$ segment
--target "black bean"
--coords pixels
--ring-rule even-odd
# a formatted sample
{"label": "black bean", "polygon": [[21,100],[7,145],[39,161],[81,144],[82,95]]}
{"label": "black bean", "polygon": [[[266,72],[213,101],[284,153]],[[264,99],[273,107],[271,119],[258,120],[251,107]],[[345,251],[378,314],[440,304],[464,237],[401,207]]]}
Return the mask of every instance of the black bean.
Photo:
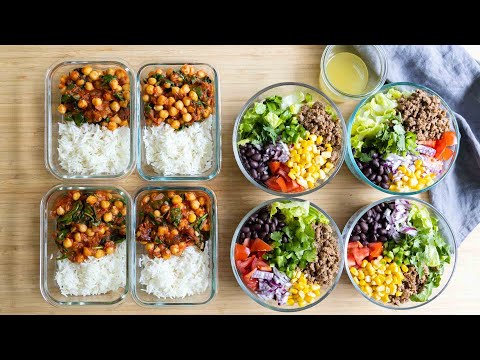
{"label": "black bean", "polygon": [[267,174],[265,174],[261,176],[261,181],[265,182],[266,181],[271,177]]}
{"label": "black bean", "polygon": [[241,240],[245,239],[245,233],[241,233],[240,235],[240,239],[243,239]]}
{"label": "black bean", "polygon": [[370,224],[373,222],[373,218],[369,217],[371,218],[368,218],[367,223]]}
{"label": "black bean", "polygon": [[382,242],[386,242],[387,241],[387,237],[385,236],[380,236],[378,240]]}
{"label": "black bean", "polygon": [[252,148],[251,148],[247,150],[245,154],[249,157],[250,157],[256,153],[256,151]]}
{"label": "black bean", "polygon": [[375,207],[375,211],[381,213],[382,212],[382,208],[378,205],[376,206]]}
{"label": "black bean", "polygon": [[366,177],[368,177],[372,174],[372,170],[369,166],[368,168],[364,168],[364,171],[363,172]]}
{"label": "black bean", "polygon": [[382,181],[382,176],[378,175],[376,177],[376,181],[377,183],[381,183]]}
{"label": "black bean", "polygon": [[276,227],[277,223],[278,225],[278,220],[276,216],[275,215],[272,219],[272,220]]}
{"label": "black bean", "polygon": [[386,174],[382,176],[383,182],[388,183],[389,181],[389,179],[388,174],[387,176]]}
{"label": "black bean", "polygon": [[249,227],[245,226],[244,225],[241,229],[241,232],[244,233],[248,233],[248,231],[250,231]]}
{"label": "black bean", "polygon": [[364,169],[363,168],[363,164],[360,162],[358,162],[357,165],[360,170]]}
{"label": "black bean", "polygon": [[383,182],[382,182],[380,186],[384,189],[389,189],[389,185],[387,183]]}
{"label": "black bean", "polygon": [[361,222],[363,223],[360,223],[360,226],[363,232],[367,232],[368,230],[368,226],[365,222]]}
{"label": "black bean", "polygon": [[263,227],[264,231],[268,233],[270,232],[270,225],[268,224],[264,224]]}
{"label": "black bean", "polygon": [[275,232],[276,230],[276,226],[273,222],[270,226],[270,230],[271,232]]}
{"label": "black bean", "polygon": [[362,233],[359,235],[361,239],[361,241],[365,241],[367,237],[366,237],[365,233]]}
{"label": "black bean", "polygon": [[372,159],[375,159],[379,157],[377,156],[379,156],[377,152],[373,152],[371,155]]}
{"label": "black bean", "polygon": [[257,218],[256,223],[259,224],[263,225],[264,223],[264,221],[260,219],[258,219]]}
{"label": "black bean", "polygon": [[245,234],[245,238],[251,238],[251,232],[250,231],[246,233]]}
{"label": "black bean", "polygon": [[354,241],[360,241],[361,238],[359,237],[361,236],[355,235],[351,237],[351,240]]}
{"label": "black bean", "polygon": [[380,166],[378,170],[378,174],[381,175],[385,174],[384,173],[384,167]]}
{"label": "black bean", "polygon": [[375,217],[375,221],[377,221],[378,222],[381,218],[381,214],[379,213],[377,213]]}
{"label": "black bean", "polygon": [[266,237],[267,233],[268,232],[262,231],[258,234],[260,239],[264,239]]}
{"label": "black bean", "polygon": [[252,168],[257,168],[259,166],[258,162],[254,161],[255,160],[250,160],[250,161],[249,163]]}
{"label": "black bean", "polygon": [[260,218],[264,221],[266,221],[267,220],[269,216],[268,213],[264,212],[260,215]]}
{"label": "black bean", "polygon": [[355,225],[354,230],[356,233],[360,233],[361,231],[361,229],[359,225],[357,225],[359,224]]}
{"label": "black bean", "polygon": [[378,230],[378,233],[381,235],[385,235],[387,234],[387,230],[383,228],[382,228]]}
{"label": "black bean", "polygon": [[283,228],[285,225],[286,224],[282,221],[281,220],[278,224],[279,229],[280,228]]}
{"label": "black bean", "polygon": [[369,176],[368,179],[373,182],[374,180],[375,182],[376,177],[376,176],[377,175],[373,174]]}
{"label": "black bean", "polygon": [[379,168],[380,165],[378,160],[376,159],[372,161],[372,165],[376,168]]}
{"label": "black bean", "polygon": [[262,228],[261,224],[260,224],[256,223],[258,224],[253,225],[253,229],[258,231],[259,230]]}
{"label": "black bean", "polygon": [[260,161],[262,158],[261,154],[257,153],[253,155],[252,156],[251,158],[256,161]]}
{"label": "black bean", "polygon": [[388,204],[388,208],[391,210],[394,210],[395,208],[395,204],[392,202]]}
{"label": "black bean", "polygon": [[255,169],[251,169],[250,173],[253,178],[256,179],[258,178],[258,174],[256,170]]}

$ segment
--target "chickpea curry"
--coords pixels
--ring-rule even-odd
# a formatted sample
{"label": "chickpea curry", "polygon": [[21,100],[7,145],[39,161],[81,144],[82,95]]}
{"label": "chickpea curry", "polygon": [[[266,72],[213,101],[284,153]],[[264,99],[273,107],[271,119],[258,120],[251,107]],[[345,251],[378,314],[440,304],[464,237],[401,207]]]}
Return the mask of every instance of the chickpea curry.
{"label": "chickpea curry", "polygon": [[214,92],[214,86],[212,80],[204,70],[195,70],[194,66],[185,64],[178,71],[171,68],[167,69],[165,73],[160,68],[150,72],[147,78],[143,79],[142,94],[142,99],[144,102],[144,113],[147,126],[155,125],[159,125],[163,122],[167,123],[173,128],[177,130],[191,125],[195,122],[201,121],[207,118],[213,113],[215,105]]}
{"label": "chickpea curry", "polygon": [[52,213],[56,221],[56,231],[54,235],[54,239],[62,255],[58,260],[68,258],[71,262],[81,263],[90,256],[100,258],[114,253],[117,245],[126,239],[126,222],[127,208],[123,198],[118,194],[106,191],[86,191],[72,190],[58,200]]}
{"label": "chickpea curry", "polygon": [[203,251],[206,242],[209,238],[210,230],[210,222],[208,210],[209,199],[203,192],[181,192],[169,191],[165,193],[159,192],[152,192],[144,196],[141,202],[139,224],[137,228],[136,237],[137,241],[144,245],[147,252],[150,258],[159,258],[168,259],[173,255],[180,256],[187,246],[197,246]]}
{"label": "chickpea curry", "polygon": [[128,126],[130,118],[130,80],[128,75],[124,69],[118,68],[110,68],[106,70],[94,69],[88,65],[84,67],[72,70],[68,75],[63,75],[60,79],[59,88],[62,95],[61,102],[57,110],[63,115],[65,121],[74,121],[77,126],[87,123],[98,123],[112,131],[120,127]]}

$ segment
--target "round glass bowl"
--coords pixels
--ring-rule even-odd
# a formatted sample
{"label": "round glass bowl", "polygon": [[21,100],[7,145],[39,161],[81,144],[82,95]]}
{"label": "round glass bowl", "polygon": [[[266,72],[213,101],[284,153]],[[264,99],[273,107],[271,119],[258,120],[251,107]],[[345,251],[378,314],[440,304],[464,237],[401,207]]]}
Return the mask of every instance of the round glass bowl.
{"label": "round glass bowl", "polygon": [[[408,82],[395,82],[383,86],[379,91],[360,102],[354,110],[350,117],[347,127],[347,140],[345,161],[347,166],[355,177],[370,186],[378,190],[391,195],[412,195],[419,194],[432,189],[434,187],[451,171],[458,155],[461,135],[460,134],[458,126],[454,113],[443,99],[434,91],[424,86]],[[456,133],[457,143],[456,145],[449,147],[454,151],[454,155],[448,160],[444,162],[443,172],[435,178],[433,184],[422,189],[422,190],[397,192],[387,189],[385,189],[371,182],[362,172],[359,168],[355,160],[350,143],[352,126],[354,122],[357,113],[362,106],[368,102],[378,93],[387,93],[390,88],[395,88],[401,91],[405,91],[414,92],[418,89],[425,91],[430,96],[437,96],[440,100],[442,107],[446,112],[450,121],[450,129]]]}
{"label": "round glass bowl", "polygon": [[[245,177],[254,185],[258,188],[272,195],[287,197],[291,197],[302,196],[313,192],[321,188],[330,182],[340,169],[345,157],[346,141],[346,129],[345,122],[341,113],[334,103],[323,93],[318,89],[312,86],[303,83],[291,82],[284,82],[271,85],[259,91],[250,98],[243,107],[237,117],[234,125],[232,142],[234,155],[238,166]],[[255,102],[260,102],[273,95],[285,96],[299,92],[308,93],[312,95],[312,101],[319,101],[325,105],[330,107],[336,115],[341,126],[342,142],[337,161],[324,180],[318,180],[315,187],[302,192],[290,193],[286,193],[270,189],[263,184],[255,181],[245,168],[240,157],[238,142],[239,127],[246,112]]]}
{"label": "round glass bowl", "polygon": [[[354,101],[358,101],[378,91],[385,82],[387,74],[387,61],[385,53],[381,46],[375,45],[327,45],[323,52],[320,63],[320,77],[319,79],[320,87],[330,98],[336,102]],[[368,80],[363,92],[359,94],[349,94],[337,88],[329,78],[326,70],[328,62],[336,55],[344,52],[350,53],[359,56],[364,63],[368,71]]]}
{"label": "round glass bowl", "polygon": [[329,220],[329,224],[337,241],[340,258],[338,266],[338,270],[333,283],[329,288],[321,287],[321,296],[317,297],[313,302],[301,307],[296,304],[292,306],[290,305],[278,305],[275,300],[265,300],[263,299],[245,285],[237,269],[234,256],[235,248],[235,244],[241,242],[240,236],[242,227],[249,217],[258,212],[262,209],[277,201],[297,201],[301,202],[306,200],[294,198],[277,198],[263,202],[247,213],[240,222],[236,229],[232,239],[230,251],[230,260],[233,273],[239,285],[242,289],[252,300],[268,309],[281,312],[295,312],[305,310],[317,305],[327,297],[331,293],[338,283],[342,273],[344,259],[343,254],[343,247],[344,245],[342,236],[338,227],[332,218],[323,210],[312,202],[310,202],[310,206],[316,209],[321,213]]}
{"label": "round glass bowl", "polygon": [[[457,259],[456,246],[456,242],[454,234],[450,226],[444,216],[436,209],[431,205],[424,201],[414,197],[406,196],[394,196],[382,199],[363,207],[353,214],[346,224],[342,233],[344,241],[342,258],[343,256],[345,269],[351,282],[355,288],[360,294],[371,302],[385,308],[395,310],[404,310],[417,308],[427,304],[439,296],[445,289],[450,281],[455,269]],[[409,300],[405,303],[399,305],[395,305],[376,300],[367,296],[354,281],[351,274],[348,266],[347,255],[349,239],[352,232],[355,226],[361,218],[367,211],[376,206],[385,202],[390,202],[396,200],[406,200],[417,205],[426,207],[432,216],[438,219],[437,226],[445,241],[450,247],[450,264],[445,264],[443,275],[439,286],[433,289],[432,293],[427,301],[423,302],[414,302]]]}

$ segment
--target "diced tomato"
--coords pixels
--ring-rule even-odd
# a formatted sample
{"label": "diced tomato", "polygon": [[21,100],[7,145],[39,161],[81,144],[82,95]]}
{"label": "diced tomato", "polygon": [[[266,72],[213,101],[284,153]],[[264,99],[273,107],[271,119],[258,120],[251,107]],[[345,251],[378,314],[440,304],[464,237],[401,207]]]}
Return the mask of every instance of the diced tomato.
{"label": "diced tomato", "polygon": [[441,139],[444,139],[446,143],[446,146],[452,146],[457,144],[457,140],[456,135],[454,131],[448,131],[444,133],[443,133],[441,137]]}
{"label": "diced tomato", "polygon": [[270,161],[268,165],[270,170],[272,174],[277,174],[278,169],[279,171],[280,165],[281,163],[277,161]]}
{"label": "diced tomato", "polygon": [[347,257],[348,262],[348,266],[351,267],[356,265],[355,259],[353,255],[354,254],[348,254]]}
{"label": "diced tomato", "polygon": [[250,238],[246,238],[243,243],[243,246],[245,246],[249,248],[250,248],[251,240]]}
{"label": "diced tomato", "polygon": [[246,286],[253,290],[256,290],[258,287],[258,279],[253,279],[252,276],[256,269],[253,269],[253,270],[243,276]]}
{"label": "diced tomato", "polygon": [[250,249],[247,247],[241,244],[237,244],[239,243],[235,244],[235,251],[234,256],[235,260],[243,260],[247,259],[250,253]]}
{"label": "diced tomato", "polygon": [[376,258],[382,254],[383,250],[383,246],[382,242],[375,242],[367,244],[370,251],[370,257],[375,258]]}
{"label": "diced tomato", "polygon": [[435,154],[435,158],[440,159],[442,158],[444,150],[446,149],[446,140],[442,138],[436,142],[436,146],[435,148],[436,152]]}
{"label": "diced tomato", "polygon": [[436,146],[436,140],[426,140],[422,141],[417,141],[418,144],[426,146],[433,148],[437,147]]}
{"label": "diced tomato", "polygon": [[272,271],[272,269],[267,262],[260,258],[256,258],[252,263],[252,269],[256,269],[254,268],[264,271]]}
{"label": "diced tomato", "polygon": [[275,176],[268,179],[265,183],[269,189],[276,191],[281,191],[281,189],[279,185],[276,180],[278,177],[279,176]]}
{"label": "diced tomato", "polygon": [[276,181],[278,185],[279,185],[282,192],[287,192],[287,186],[285,181],[283,177],[279,176]]}
{"label": "diced tomato", "polygon": [[353,242],[349,242],[348,245],[348,249],[347,247],[348,251],[346,252],[350,253],[351,253],[351,252],[354,248],[358,248],[362,247],[362,245],[359,241],[355,241]]}
{"label": "diced tomato", "polygon": [[287,175],[290,171],[290,169],[286,164],[282,163],[280,165],[280,169],[284,171]]}
{"label": "diced tomato", "polygon": [[356,248],[352,250],[352,254],[354,258],[357,265],[360,266],[361,266],[362,260],[368,256],[370,252],[368,247],[364,247],[360,248]]}
{"label": "diced tomato", "polygon": [[256,256],[250,256],[250,257],[243,261],[239,260],[236,260],[236,264],[237,268],[242,275],[247,273],[251,271],[251,265]]}
{"label": "diced tomato", "polygon": [[271,251],[272,249],[273,248],[261,239],[257,238],[253,241],[253,242],[250,249],[252,251],[250,252],[261,251]]}
{"label": "diced tomato", "polygon": [[445,161],[449,160],[453,155],[454,153],[454,151],[447,147],[443,151],[441,159]]}
{"label": "diced tomato", "polygon": [[295,192],[300,192],[304,191],[304,188],[294,180],[291,181],[295,184],[295,187],[289,192],[297,193]]}

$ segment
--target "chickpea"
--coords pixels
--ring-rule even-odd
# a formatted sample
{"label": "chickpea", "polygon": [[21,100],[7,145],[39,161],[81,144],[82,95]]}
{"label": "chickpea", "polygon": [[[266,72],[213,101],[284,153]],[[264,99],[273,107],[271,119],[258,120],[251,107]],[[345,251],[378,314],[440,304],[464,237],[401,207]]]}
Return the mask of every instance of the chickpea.
{"label": "chickpea", "polygon": [[167,97],[163,96],[165,95],[160,95],[157,99],[157,105],[165,105],[167,102]]}
{"label": "chickpea", "polygon": [[87,197],[86,202],[91,205],[92,205],[96,204],[97,200],[97,197],[93,195],[91,195]]}
{"label": "chickpea", "polygon": [[159,113],[160,118],[164,119],[168,118],[169,114],[167,110],[161,110]]}
{"label": "chickpea", "polygon": [[122,90],[126,91],[130,91],[130,84],[126,83],[127,84],[122,85]]}
{"label": "chickpea", "polygon": [[146,204],[150,201],[150,197],[151,196],[147,195],[142,199],[142,203],[145,204]]}
{"label": "chickpea", "polygon": [[73,244],[72,240],[68,238],[66,238],[63,242],[63,244],[62,242],[64,248],[70,248]]}
{"label": "chickpea", "polygon": [[194,223],[196,220],[196,215],[194,213],[190,213],[188,216],[188,220],[190,223]]}
{"label": "chickpea", "polygon": [[168,232],[168,227],[164,226],[160,226],[159,228],[158,226],[157,235],[159,236],[163,236],[167,234]]}
{"label": "chickpea", "polygon": [[147,85],[145,89],[145,92],[150,95],[152,95],[154,93],[154,89],[153,85]]}
{"label": "chickpea", "polygon": [[175,205],[180,204],[182,202],[182,198],[178,195],[175,195],[172,199],[172,203]]}
{"label": "chickpea", "polygon": [[179,233],[177,229],[173,229],[172,231],[171,229],[171,235],[174,236],[178,236]]}
{"label": "chickpea", "polygon": [[154,110],[157,112],[161,112],[159,111],[163,110],[163,106],[161,105],[156,105],[155,107],[154,105]]}
{"label": "chickpea", "polygon": [[112,89],[116,89],[119,84],[117,79],[112,79],[109,83],[110,88]]}
{"label": "chickpea", "polygon": [[172,91],[171,89],[172,94],[176,95],[180,94],[179,93],[180,88],[176,86],[172,87]]}
{"label": "chickpea", "polygon": [[177,255],[179,251],[179,246],[176,244],[170,246],[170,250],[173,255]]}
{"label": "chickpea", "polygon": [[166,76],[169,77],[172,75],[174,70],[172,68],[168,68],[166,72]]}
{"label": "chickpea", "polygon": [[198,101],[198,94],[194,91],[193,90],[189,92],[188,95],[193,101]]}
{"label": "chickpea", "polygon": [[199,201],[198,200],[194,200],[190,202],[190,207],[194,210],[195,210],[199,209],[200,205]]}
{"label": "chickpea", "polygon": [[122,92],[123,97],[127,100],[130,100],[131,96],[130,91],[126,90]]}
{"label": "chickpea", "polygon": [[208,118],[210,115],[210,111],[208,109],[204,109],[202,112],[202,116],[205,118]]}
{"label": "chickpea", "polygon": [[181,89],[183,90],[184,94],[189,94],[190,90],[190,88],[188,84],[184,84]]}
{"label": "chickpea", "polygon": [[75,241],[79,242],[80,240],[81,242],[81,234],[79,232],[75,232],[73,236]]}
{"label": "chickpea", "polygon": [[122,108],[126,108],[128,105],[128,101],[127,101],[123,100],[125,101],[120,101],[119,103]]}
{"label": "chickpea", "polygon": [[96,97],[92,99],[92,104],[95,106],[100,106],[103,102],[101,98]]}
{"label": "chickpea", "polygon": [[106,231],[106,229],[103,225],[102,227],[100,227],[98,232],[100,233],[98,234],[104,235]]}
{"label": "chickpea", "polygon": [[120,125],[122,121],[121,118],[117,115],[113,116],[111,119],[110,117],[110,121],[116,123],[118,125],[119,123]]}
{"label": "chickpea", "polygon": [[90,237],[95,235],[95,232],[91,229],[89,227],[89,230],[88,228],[86,232],[87,236],[88,236]]}
{"label": "chickpea", "polygon": [[70,78],[75,81],[79,78],[80,74],[79,75],[78,71],[74,70],[70,73]]}
{"label": "chickpea", "polygon": [[190,72],[190,66],[188,64],[184,64],[181,68],[181,72],[186,75],[188,75]]}
{"label": "chickpea", "polygon": [[78,226],[78,230],[82,233],[85,233],[86,232],[88,228],[86,224],[79,224]]}
{"label": "chickpea", "polygon": [[109,122],[107,128],[112,131],[116,130],[118,127],[118,125],[114,122]]}
{"label": "chickpea", "polygon": [[110,107],[112,111],[117,112],[120,110],[120,105],[117,101],[113,101],[115,102],[110,103]]}
{"label": "chickpea", "polygon": [[104,209],[108,209],[110,206],[110,202],[105,200],[102,200],[100,204],[101,208]]}
{"label": "chickpea", "polygon": [[188,113],[185,114],[184,113],[182,117],[183,121],[184,121],[188,123],[189,122],[192,120],[192,115]]}
{"label": "chickpea", "polygon": [[163,74],[163,70],[162,69],[158,69],[154,71],[156,72],[154,73],[159,74]]}
{"label": "chickpea", "polygon": [[116,77],[117,75],[117,78],[122,79],[126,74],[124,70],[122,69],[116,69],[115,74]]}
{"label": "chickpea", "polygon": [[127,209],[125,207],[121,210],[121,213],[124,217],[127,213]]}
{"label": "chickpea", "polygon": [[160,211],[164,214],[166,213],[170,210],[170,206],[167,204],[165,204],[161,206]]}
{"label": "chickpea", "polygon": [[116,208],[121,209],[125,206],[124,205],[122,201],[118,200],[117,199],[114,203],[114,206],[115,204]]}
{"label": "chickpea", "polygon": [[94,87],[92,83],[90,82],[86,82],[85,84],[85,88],[87,91],[91,91],[94,90]]}
{"label": "chickpea", "polygon": [[199,197],[198,200],[201,206],[204,206],[206,203],[206,199],[203,197]]}
{"label": "chickpea", "polygon": [[170,191],[167,192],[167,197],[171,199],[177,194],[175,192],[170,190]]}
{"label": "chickpea", "polygon": [[93,254],[92,250],[90,248],[86,247],[84,247],[83,250],[83,255],[86,257],[92,256]]}
{"label": "chickpea", "polygon": [[192,201],[196,199],[196,197],[194,193],[192,192],[186,192],[185,195],[185,199],[189,201]]}
{"label": "chickpea", "polygon": [[76,85],[79,86],[83,86],[85,84],[85,80],[81,79],[80,79],[76,81]]}
{"label": "chickpea", "polygon": [[168,111],[170,116],[174,117],[174,116],[178,115],[178,109],[172,106],[173,107],[170,107]]}
{"label": "chickpea", "polygon": [[147,243],[145,246],[145,248],[148,252],[153,251],[153,250],[155,246],[153,243]]}
{"label": "chickpea", "polygon": [[103,258],[101,257],[105,256],[105,252],[101,249],[98,249],[95,253],[95,258]]}
{"label": "chickpea", "polygon": [[199,217],[203,216],[205,213],[204,209],[202,208],[197,208],[199,209],[195,210],[195,214]]}
{"label": "chickpea", "polygon": [[96,71],[94,70],[90,72],[88,76],[89,76],[90,79],[94,81],[98,79],[99,77],[99,73]]}
{"label": "chickpea", "polygon": [[58,113],[65,114],[67,109],[65,105],[61,104],[60,104],[57,109],[60,112]]}
{"label": "chickpea", "polygon": [[184,105],[182,101],[181,100],[177,100],[179,101],[176,101],[175,106],[178,110],[182,110],[184,107]]}
{"label": "chickpea", "polygon": [[113,206],[111,211],[113,215],[113,216],[117,216],[119,212],[119,208],[118,210],[115,206]]}
{"label": "chickpea", "polygon": [[111,68],[110,68],[108,69],[107,70],[107,74],[113,76],[115,75],[115,69]]}
{"label": "chickpea", "polygon": [[107,255],[110,255],[114,253],[115,249],[113,246],[109,246],[111,247],[107,247],[105,250]]}
{"label": "chickpea", "polygon": [[182,99],[182,100],[185,106],[188,106],[186,107],[190,106],[191,102],[191,101],[190,97],[187,96]]}
{"label": "chickpea", "polygon": [[92,67],[87,65],[88,66],[83,67],[82,69],[82,73],[85,75],[89,75],[92,71],[93,70]]}
{"label": "chickpea", "polygon": [[155,86],[154,89],[154,94],[158,95],[156,96],[163,94],[163,89],[159,86]]}
{"label": "chickpea", "polygon": [[62,90],[65,89],[66,89],[66,85],[64,84],[60,84],[59,83],[58,88]]}
{"label": "chickpea", "polygon": [[162,253],[162,258],[166,260],[170,258],[171,257],[171,253],[169,249],[165,249]]}
{"label": "chickpea", "polygon": [[148,79],[148,84],[155,85],[157,82],[156,78],[151,77],[149,78]]}
{"label": "chickpea", "polygon": [[203,79],[206,75],[204,71],[203,70],[199,70],[197,73],[197,77],[201,79]]}
{"label": "chickpea", "polygon": [[57,215],[61,216],[65,214],[65,209],[61,206],[59,206],[56,210]]}
{"label": "chickpea", "polygon": [[103,219],[105,222],[109,222],[112,221],[113,217],[112,213],[110,212],[108,212],[103,215]]}
{"label": "chickpea", "polygon": [[65,87],[64,87],[60,89],[60,92],[62,95],[66,93],[67,88]]}
{"label": "chickpea", "polygon": [[194,113],[195,112],[195,108],[192,106],[188,106],[187,109],[189,113]]}
{"label": "chickpea", "polygon": [[128,126],[128,121],[126,120],[122,121],[121,120],[120,126],[123,127]]}
{"label": "chickpea", "polygon": [[180,128],[181,125],[179,121],[178,120],[174,120],[171,124],[171,127],[176,130]]}
{"label": "chickpea", "polygon": [[182,241],[177,245],[179,246],[179,250],[182,251],[186,248],[186,243],[183,241]]}
{"label": "chickpea", "polygon": [[73,200],[75,200],[75,201],[79,199],[80,197],[80,192],[76,191],[78,192],[74,192],[72,196]]}
{"label": "chickpea", "polygon": [[142,99],[144,102],[148,102],[150,100],[150,96],[148,94],[144,94],[142,97]]}
{"label": "chickpea", "polygon": [[121,92],[123,90],[122,87],[123,86],[118,85],[113,89],[117,91],[117,92]]}
{"label": "chickpea", "polygon": [[181,112],[182,116],[188,113],[188,111],[186,107],[185,107],[183,108],[182,108]]}
{"label": "chickpea", "polygon": [[210,229],[210,224],[207,222],[205,222],[201,229],[203,231],[209,231]]}
{"label": "chickpea", "polygon": [[84,255],[80,254],[79,254],[75,257],[75,261],[78,263],[82,263],[85,259]]}
{"label": "chickpea", "polygon": [[174,97],[169,97],[168,100],[168,105],[172,106],[176,101]]}
{"label": "chickpea", "polygon": [[164,88],[168,89],[172,86],[171,85],[170,83],[166,83],[162,86],[164,86]]}
{"label": "chickpea", "polygon": [[157,218],[161,216],[161,214],[159,210],[155,210],[153,213],[154,217]]}
{"label": "chickpea", "polygon": [[80,100],[79,100],[77,104],[79,108],[83,109],[87,107],[88,105],[87,101],[83,99],[82,99]]}

